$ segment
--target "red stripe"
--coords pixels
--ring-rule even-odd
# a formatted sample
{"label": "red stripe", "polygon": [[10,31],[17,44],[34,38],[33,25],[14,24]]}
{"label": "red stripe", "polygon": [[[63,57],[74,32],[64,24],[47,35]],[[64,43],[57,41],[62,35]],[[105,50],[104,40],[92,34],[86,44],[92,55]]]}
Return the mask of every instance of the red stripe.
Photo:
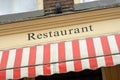
{"label": "red stripe", "polygon": [[0,71],[0,79],[2,80],[6,80],[6,71],[4,70],[5,71]]}
{"label": "red stripe", "polygon": [[[88,54],[89,57],[96,57],[95,49],[94,45],[93,40],[92,38],[87,38],[89,39],[86,39],[87,46]],[[98,67],[97,60],[96,58],[91,58],[90,60],[89,58],[90,66],[91,69],[96,69]]]}
{"label": "red stripe", "polygon": [[[3,51],[2,56],[1,62],[0,65],[0,70],[5,69],[6,69],[8,60],[9,55],[9,51]],[[6,71],[4,70],[2,71],[0,71],[0,79],[2,80],[6,80]]]}
{"label": "red stripe", "polygon": [[116,40],[119,51],[120,53],[120,34],[116,35],[115,36]]}
{"label": "red stripe", "polygon": [[[79,41],[77,40],[73,40],[75,41],[72,41],[73,55],[73,58],[76,59],[80,59],[81,58],[80,53]],[[82,65],[81,60],[76,60],[78,61],[74,61],[74,67],[75,71],[79,71],[82,70]]]}
{"label": "red stripe", "polygon": [[[16,51],[16,55],[14,65],[14,67],[20,67],[21,65],[22,57],[22,53],[23,49],[17,49]],[[18,79],[22,77],[20,75],[21,71],[20,73],[20,68],[15,69],[13,70],[14,76],[13,75],[14,79]]]}
{"label": "red stripe", "polygon": [[[108,38],[106,37],[101,37],[101,40],[103,51],[105,55],[110,54],[111,54],[110,45],[109,47]],[[113,65],[113,61],[112,56],[107,57],[105,56],[106,67],[107,66],[112,66]]]}
{"label": "red stripe", "polygon": [[[58,44],[58,56],[59,62],[62,61],[66,61],[65,54],[65,46],[64,42],[62,42]],[[67,72],[66,65],[66,63],[59,63],[59,71],[60,73],[64,73]]]}
{"label": "red stripe", "polygon": [[[44,45],[44,51],[43,62],[44,64],[49,63],[50,63],[50,44],[46,45]],[[51,73],[51,71],[50,64],[46,65],[43,65],[43,71],[45,75],[50,75]]]}
{"label": "red stripe", "polygon": [[103,50],[105,55],[110,54],[111,54],[110,45],[109,47],[108,38],[106,37],[101,37],[101,41]]}
{"label": "red stripe", "polygon": [[[27,65],[35,65],[36,61],[36,46],[32,47],[30,49],[29,61],[29,64]],[[31,77],[35,77],[36,73],[35,70],[35,66],[31,67],[28,67],[28,76]]]}

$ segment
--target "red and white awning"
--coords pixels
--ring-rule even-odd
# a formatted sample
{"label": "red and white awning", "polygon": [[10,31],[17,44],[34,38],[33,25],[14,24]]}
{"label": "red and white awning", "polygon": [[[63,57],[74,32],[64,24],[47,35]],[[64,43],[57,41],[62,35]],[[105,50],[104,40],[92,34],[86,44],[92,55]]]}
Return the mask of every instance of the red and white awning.
{"label": "red and white awning", "polygon": [[49,44],[36,46],[24,48],[14,49],[10,50],[0,51],[0,78],[1,80],[12,79],[17,79],[25,77],[34,77],[40,75],[51,75],[55,73],[65,73],[71,71],[80,71],[86,69],[96,69],[102,67],[113,66],[119,64],[120,64],[120,34],[115,34],[117,35],[103,36],[95,38],[90,38],[79,40],[75,40],[66,42],[62,42],[54,44]]}

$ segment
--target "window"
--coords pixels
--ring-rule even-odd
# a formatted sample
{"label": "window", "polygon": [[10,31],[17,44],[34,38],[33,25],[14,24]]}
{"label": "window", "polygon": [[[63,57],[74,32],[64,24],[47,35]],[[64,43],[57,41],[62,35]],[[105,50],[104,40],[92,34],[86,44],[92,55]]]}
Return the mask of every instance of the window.
{"label": "window", "polygon": [[98,0],[80,0],[81,3],[89,2],[96,1]]}
{"label": "window", "polygon": [[4,15],[8,14],[17,13],[25,12],[37,10],[38,8],[38,0],[0,0],[0,15]]}

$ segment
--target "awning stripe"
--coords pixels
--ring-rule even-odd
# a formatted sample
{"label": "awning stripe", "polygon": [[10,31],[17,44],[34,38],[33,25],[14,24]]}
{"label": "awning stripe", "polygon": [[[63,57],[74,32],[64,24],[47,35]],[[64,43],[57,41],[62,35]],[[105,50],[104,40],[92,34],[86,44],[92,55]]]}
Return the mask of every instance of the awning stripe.
{"label": "awning stripe", "polygon": [[[65,44],[65,48],[66,60],[74,59],[73,58],[73,53],[74,55],[72,47],[72,42],[68,42],[66,43]],[[70,71],[74,71],[74,63],[71,63],[67,62],[66,65],[67,72]],[[69,57],[68,58],[68,56],[69,56]]]}
{"label": "awning stripe", "polygon": [[[23,50],[22,57],[21,66],[29,65],[28,64],[29,58],[30,48],[24,48]],[[28,78],[28,68],[21,68],[21,77],[26,77],[27,76]]]}
{"label": "awning stripe", "polygon": [[[88,52],[87,47],[86,40],[79,40],[80,46],[80,52],[81,58],[89,57],[88,56]],[[90,68],[90,64],[88,59],[80,61],[82,62],[82,68],[83,70],[86,69]]]}
{"label": "awning stripe", "polygon": [[120,64],[120,60],[118,59],[120,59],[120,55],[114,55],[113,57],[112,55],[114,65],[119,64]]}
{"label": "awning stripe", "polygon": [[[36,63],[36,46],[32,47],[31,46],[30,51],[29,60],[28,65],[33,65],[34,64],[35,65]],[[34,77],[36,75],[35,72],[35,66],[34,67],[29,67],[28,70],[29,71],[28,74],[30,77]]]}
{"label": "awning stripe", "polygon": [[1,51],[0,52],[0,79],[4,80],[9,79],[17,79],[25,77],[34,77],[40,75],[51,75],[57,73],[65,73],[71,71],[80,71],[86,69],[96,69],[100,67],[104,67],[117,65],[120,64],[120,34],[114,34],[116,35],[103,36],[95,38],[91,38],[76,40],[71,41],[63,42],[52,44],[40,45],[31,47],[16,49]]}
{"label": "awning stripe", "polygon": [[[21,65],[22,57],[22,53],[23,49],[21,48],[16,50],[16,55],[14,65],[14,67],[20,67]],[[20,68],[16,69],[13,70],[13,74],[16,74],[12,76],[15,78],[14,79],[22,77],[21,76],[20,74],[21,72]]]}
{"label": "awning stripe", "polygon": [[[7,68],[7,64],[9,55],[9,51],[3,51],[2,56],[1,62],[0,65],[0,69],[2,69]],[[5,78],[6,80],[6,71],[0,71],[0,78],[4,80]]]}
{"label": "awning stripe", "polygon": [[108,38],[106,36],[102,36],[104,37],[101,37],[101,42],[104,54],[104,55],[111,54],[110,47],[108,42]]}
{"label": "awning stripe", "polygon": [[[43,51],[44,53],[43,48],[45,47],[41,46],[37,46],[37,50],[36,59],[36,64],[42,63],[43,61]],[[37,66],[36,69],[36,75],[43,75],[43,66]]]}
{"label": "awning stripe", "polygon": [[111,54],[115,52],[114,51],[115,49],[116,53],[119,53],[119,51],[116,43],[115,36],[108,36],[108,42],[110,47],[111,53]]}
{"label": "awning stripe", "polygon": [[[80,49],[78,40],[73,40],[72,43],[73,53],[73,57],[74,59],[78,59],[81,58],[80,53]],[[82,69],[81,65],[82,65],[80,60],[78,61],[74,61],[74,67],[75,71],[83,70]]]}
{"label": "awning stripe", "polygon": [[115,40],[116,40],[119,51],[120,53],[120,35],[118,34],[115,35]]}
{"label": "awning stripe", "polygon": [[[16,54],[16,50],[11,50],[10,49],[9,54],[7,65],[7,68],[15,66],[14,65],[14,63]],[[6,73],[7,74],[6,77],[13,78],[13,74],[10,73],[13,73],[13,70],[7,70]]]}
{"label": "awning stripe", "polygon": [[[106,37],[101,37],[101,41],[103,49],[104,55],[111,54],[110,46],[109,45],[108,41],[108,37],[104,36]],[[105,57],[106,65],[109,66],[113,65],[113,63],[112,56],[107,56]]]}
{"label": "awning stripe", "polygon": [[[46,45],[44,45],[44,49],[43,60],[44,58],[43,63],[51,63],[50,62],[50,45],[48,44]],[[50,64],[46,65],[43,66],[45,76],[46,75],[50,75],[51,73],[51,71],[50,66],[51,68]],[[45,69],[48,68],[50,69]]]}
{"label": "awning stripe", "polygon": [[[58,44],[58,54],[59,62],[65,60],[63,61],[67,60],[65,58],[65,46],[64,42],[62,42]],[[66,64],[64,63],[60,63],[59,65],[59,69],[60,73],[64,73],[67,72],[66,68]]]}
{"label": "awning stripe", "polygon": [[[89,57],[96,56],[95,49],[93,42],[93,39],[90,38],[86,40],[88,52],[88,55]],[[90,66],[91,70],[93,67],[98,67],[97,60],[96,58],[92,58],[94,59],[89,59]],[[93,64],[93,62],[94,62],[94,63]]]}

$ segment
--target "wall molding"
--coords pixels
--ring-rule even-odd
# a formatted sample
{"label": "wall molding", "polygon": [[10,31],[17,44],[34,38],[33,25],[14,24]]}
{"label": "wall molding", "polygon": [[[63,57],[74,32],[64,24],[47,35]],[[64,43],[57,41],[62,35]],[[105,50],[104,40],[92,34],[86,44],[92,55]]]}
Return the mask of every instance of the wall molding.
{"label": "wall molding", "polygon": [[100,10],[96,10],[92,11],[84,12],[79,13],[79,12],[71,14],[65,15],[56,16],[52,17],[43,18],[30,20],[18,22],[6,24],[1,24],[0,27],[0,36],[15,34],[21,33],[34,31],[41,30],[51,29],[53,28],[64,27],[74,25],[82,24],[87,23],[100,21],[114,19],[120,18],[120,7],[116,7],[114,8],[104,9]]}

